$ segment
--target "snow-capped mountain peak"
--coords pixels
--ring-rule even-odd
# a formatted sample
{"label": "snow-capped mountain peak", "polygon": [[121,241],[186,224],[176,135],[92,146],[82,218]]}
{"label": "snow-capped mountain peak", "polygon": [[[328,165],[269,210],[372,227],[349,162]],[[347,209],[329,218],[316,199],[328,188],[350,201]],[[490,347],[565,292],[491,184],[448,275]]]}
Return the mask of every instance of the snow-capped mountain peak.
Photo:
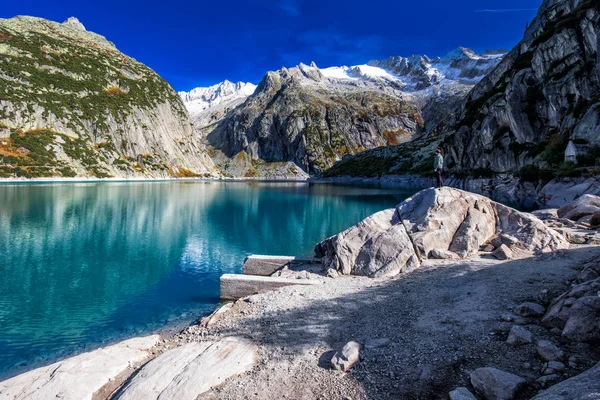
{"label": "snow-capped mountain peak", "polygon": [[178,92],[183,101],[187,103],[192,102],[199,104],[204,104],[208,107],[237,98],[246,97],[250,96],[256,88],[256,84],[240,82],[235,83],[225,80],[226,81],[207,87],[200,87],[193,89],[189,92]]}
{"label": "snow-capped mountain peak", "polygon": [[202,123],[212,123],[214,115],[221,115],[227,112],[231,108],[242,103],[245,99],[254,93],[256,85],[246,82],[239,82],[235,83],[225,80],[226,81],[207,87],[199,87],[187,92],[180,92],[178,93],[184,102],[193,120]]}

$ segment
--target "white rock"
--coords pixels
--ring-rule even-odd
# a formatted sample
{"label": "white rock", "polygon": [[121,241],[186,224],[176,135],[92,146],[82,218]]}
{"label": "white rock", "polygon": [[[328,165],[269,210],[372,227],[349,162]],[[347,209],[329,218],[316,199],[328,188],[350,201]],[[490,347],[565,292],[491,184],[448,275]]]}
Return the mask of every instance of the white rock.
{"label": "white rock", "polygon": [[344,346],[341,351],[336,352],[331,361],[332,369],[336,370],[347,371],[360,362],[360,351],[361,347],[359,343],[351,341]]}
{"label": "white rock", "polygon": [[459,387],[449,393],[449,399],[452,400],[477,400],[476,398],[467,388],[463,387]]}
{"label": "white rock", "polygon": [[315,249],[316,256],[322,258],[324,266],[349,274],[373,276],[389,276],[413,270],[435,249],[447,249],[463,256],[475,255],[481,246],[499,234],[514,237],[523,249],[531,252],[548,251],[569,247],[567,241],[557,232],[545,226],[542,221],[530,214],[522,213],[479,195],[447,187],[439,189],[426,189],[403,202],[394,209],[385,210],[371,216],[345,231],[318,244]]}
{"label": "white rock", "polygon": [[149,350],[161,340],[159,334],[146,337],[131,339],[117,344],[75,356],[47,366],[33,370],[0,383],[0,399],[52,399],[56,398],[78,400],[92,399],[93,394],[129,368],[134,364],[144,361],[149,355]]}
{"label": "white rock", "polygon": [[545,308],[541,305],[536,303],[530,302],[525,302],[516,307],[514,311],[517,315],[524,317],[531,317],[542,316],[545,312]]}
{"label": "white rock", "polygon": [[505,260],[512,259],[513,257],[513,253],[511,249],[507,246],[504,243],[491,254],[496,258],[500,260]]}
{"label": "white rock", "polygon": [[527,381],[519,376],[502,371],[495,368],[486,367],[488,368],[479,368],[471,373],[471,383],[477,392],[481,394],[486,400],[512,400],[521,388]]}
{"label": "white rock", "polygon": [[515,324],[511,329],[508,336],[507,341],[508,344],[514,344],[519,345],[532,343],[532,336],[531,332],[524,328]]}
{"label": "white rock", "polygon": [[564,364],[558,361],[550,361],[545,364],[543,368],[542,373],[545,375],[550,375],[563,372],[566,368]]}
{"label": "white rock", "polygon": [[559,380],[561,376],[554,374],[550,374],[541,377],[536,380],[540,385],[543,388],[547,387],[551,384]]}
{"label": "white rock", "polygon": [[559,348],[555,345],[549,341],[545,340],[540,340],[537,344],[537,352],[544,360],[549,361],[558,361],[564,358],[564,352]]}
{"label": "white rock", "polygon": [[573,221],[577,221],[586,216],[594,214],[596,212],[600,211],[600,197],[590,194],[586,194],[558,209],[557,214],[559,218],[565,218]]}
{"label": "white rock", "polygon": [[600,388],[600,363],[590,369],[578,375],[557,384],[544,391],[537,394],[532,400],[552,400],[583,399],[594,400],[599,398]]}
{"label": "white rock", "polygon": [[255,365],[258,360],[258,347],[248,340],[237,337],[227,337],[215,343],[190,343],[168,351],[153,360],[143,367],[140,371],[120,392],[117,398],[123,400],[141,400],[162,399],[193,400],[200,394],[221,383],[232,376],[244,373]]}
{"label": "white rock", "polygon": [[439,249],[432,249],[429,254],[429,258],[434,259],[441,259],[439,260],[446,259],[455,259],[459,258],[457,254],[453,252]]}

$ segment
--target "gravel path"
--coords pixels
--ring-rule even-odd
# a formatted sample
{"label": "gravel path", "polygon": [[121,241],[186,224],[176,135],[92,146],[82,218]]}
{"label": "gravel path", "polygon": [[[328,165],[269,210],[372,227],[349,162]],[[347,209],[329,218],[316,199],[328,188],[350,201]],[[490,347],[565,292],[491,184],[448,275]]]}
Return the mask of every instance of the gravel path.
{"label": "gravel path", "polygon": [[[355,277],[327,278],[322,286],[290,287],[238,301],[230,310],[211,322],[210,327],[193,326],[175,339],[181,341],[212,340],[223,335],[240,335],[250,338],[262,346],[261,363],[250,372],[235,378],[199,398],[209,399],[446,399],[449,391],[459,386],[468,386],[469,371],[480,367],[493,366],[533,381],[541,376],[542,360],[536,355],[535,344],[517,346],[505,344],[509,330],[516,322],[504,322],[501,317],[522,302],[535,301],[544,305],[567,289],[576,275],[574,267],[593,257],[600,257],[600,247],[586,246],[539,257],[500,262],[486,257],[467,261],[428,261],[416,272],[394,279],[372,279]],[[539,319],[522,319],[517,321],[533,333],[534,340],[547,339],[561,345],[568,355],[577,355],[585,358],[583,368],[592,366],[600,357],[600,349],[586,344],[570,345],[540,326]],[[340,348],[351,339],[362,343],[361,363],[347,374],[328,369],[333,350]],[[529,398],[540,389],[532,382],[520,398]],[[370,348],[374,339],[388,339],[388,343],[380,347]],[[568,370],[564,378],[582,371]]]}

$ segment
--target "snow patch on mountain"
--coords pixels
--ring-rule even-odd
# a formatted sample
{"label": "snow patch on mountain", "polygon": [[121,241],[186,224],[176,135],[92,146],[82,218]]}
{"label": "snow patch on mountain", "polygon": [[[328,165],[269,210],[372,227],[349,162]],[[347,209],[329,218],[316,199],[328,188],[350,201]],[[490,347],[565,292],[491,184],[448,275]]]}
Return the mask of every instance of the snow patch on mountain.
{"label": "snow patch on mountain", "polygon": [[248,97],[256,90],[256,84],[240,82],[235,83],[225,80],[224,82],[208,87],[199,87],[194,89],[189,92],[180,92],[178,93],[186,105],[190,113],[194,114],[215,106],[235,100]]}
{"label": "snow patch on mountain", "polygon": [[209,87],[199,87],[187,92],[183,91],[178,93],[187,108],[191,118],[196,126],[202,127],[218,121],[226,115],[228,111],[240,104],[256,90],[256,85],[248,82],[239,82],[235,83],[225,80],[225,81]]}
{"label": "snow patch on mountain", "polygon": [[324,76],[333,80],[356,80],[360,79],[374,81],[385,81],[403,84],[403,90],[407,92],[417,92],[434,86],[458,84],[464,84],[473,85],[480,81],[486,74],[498,64],[504,55],[501,51],[479,54],[470,49],[461,47],[449,53],[442,58],[438,57],[431,59],[426,56],[414,55],[410,57],[391,57],[383,61],[374,60],[365,65],[334,67],[325,68],[320,70]]}

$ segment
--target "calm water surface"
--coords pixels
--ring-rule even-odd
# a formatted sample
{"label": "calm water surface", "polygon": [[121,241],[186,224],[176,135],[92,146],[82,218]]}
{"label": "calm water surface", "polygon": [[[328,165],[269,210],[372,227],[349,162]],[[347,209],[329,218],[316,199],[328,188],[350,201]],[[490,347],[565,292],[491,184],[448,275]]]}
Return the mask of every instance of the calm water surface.
{"label": "calm water surface", "polygon": [[248,254],[301,255],[310,256],[317,242],[350,226],[376,211],[395,205],[411,194],[394,189],[311,183],[195,182],[28,184],[0,184],[0,379],[44,363],[106,342],[189,322],[214,309],[219,300],[218,279],[222,273],[240,273],[243,260]]}

